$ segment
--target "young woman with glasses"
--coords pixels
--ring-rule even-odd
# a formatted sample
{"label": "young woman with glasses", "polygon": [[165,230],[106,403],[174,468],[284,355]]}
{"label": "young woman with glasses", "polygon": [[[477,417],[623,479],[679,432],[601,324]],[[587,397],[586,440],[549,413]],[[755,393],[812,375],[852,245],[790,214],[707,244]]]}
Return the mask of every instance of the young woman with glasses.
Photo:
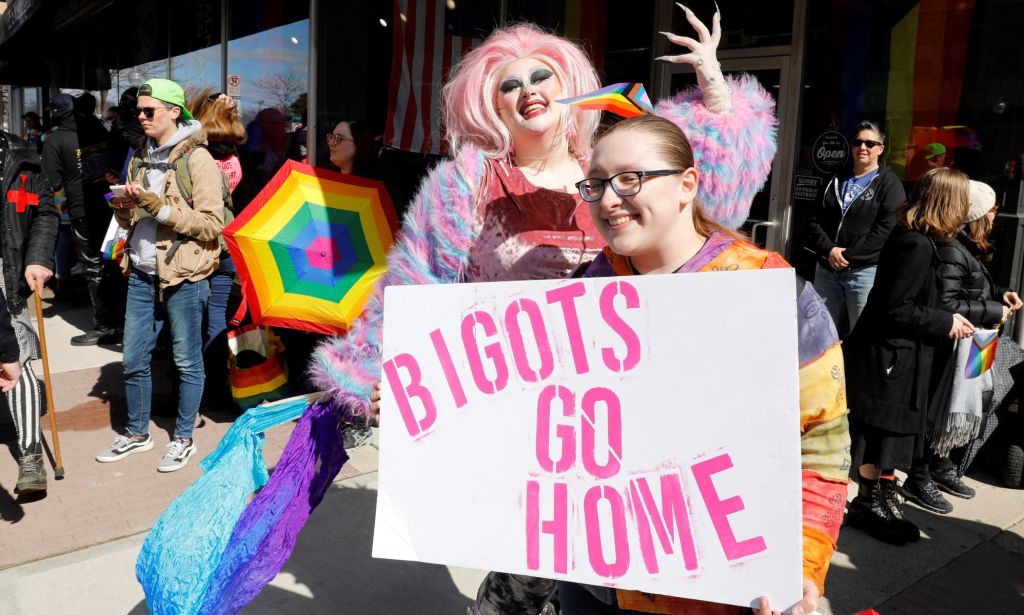
{"label": "young woman with glasses", "polygon": [[327,134],[326,138],[329,149],[329,159],[332,164],[340,169],[343,173],[372,178],[377,178],[377,159],[379,148],[373,132],[365,121],[355,120],[344,120],[337,123],[332,132]]}
{"label": "young woman with glasses", "polygon": [[851,146],[852,168],[843,176],[836,175],[826,187],[822,200],[809,222],[806,246],[818,257],[814,280],[815,288],[824,300],[835,323],[844,336],[853,329],[865,305],[874,280],[876,268],[881,249],[896,223],[896,209],[906,198],[900,178],[888,167],[880,166],[880,157],[885,149],[885,135],[875,122],[863,121],[855,128]]}
{"label": "young woman with glasses", "polygon": [[[701,202],[699,185],[705,180],[695,164],[693,147],[678,126],[654,115],[621,121],[605,133],[595,147],[586,179],[576,184],[590,211],[594,224],[608,244],[586,271],[586,277],[728,271],[789,267],[780,255],[755,247],[749,239],[712,219]],[[810,285],[801,284],[798,298],[801,401],[801,447],[808,452],[802,467],[804,538],[804,600],[794,608],[793,613],[813,613],[823,589],[826,572],[840,526],[846,492],[849,440],[843,391],[842,356],[836,332],[822,302]],[[721,615],[740,613],[739,607],[559,582],[557,587],[563,615],[629,613],[703,613]],[[764,597],[756,612],[766,615],[774,612],[769,599]]]}

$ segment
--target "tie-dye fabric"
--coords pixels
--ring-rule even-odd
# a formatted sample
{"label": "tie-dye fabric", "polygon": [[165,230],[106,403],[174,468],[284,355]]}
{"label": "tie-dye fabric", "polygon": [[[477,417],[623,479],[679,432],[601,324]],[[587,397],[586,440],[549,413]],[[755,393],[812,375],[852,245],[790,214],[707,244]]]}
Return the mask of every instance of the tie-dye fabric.
{"label": "tie-dye fabric", "polygon": [[[801,455],[803,495],[803,572],[824,594],[824,581],[843,518],[850,465],[849,452],[850,447],[843,359],[836,330],[822,301],[810,284],[800,281],[797,291],[800,379]],[[698,253],[679,269],[676,273],[716,272],[790,267],[780,255],[735,240],[721,233],[714,233]],[[642,612],[669,614],[711,613],[724,615],[740,612],[735,607],[636,592],[619,590],[616,594],[619,607]],[[603,277],[634,274],[627,259],[606,248],[586,272],[586,277]]]}

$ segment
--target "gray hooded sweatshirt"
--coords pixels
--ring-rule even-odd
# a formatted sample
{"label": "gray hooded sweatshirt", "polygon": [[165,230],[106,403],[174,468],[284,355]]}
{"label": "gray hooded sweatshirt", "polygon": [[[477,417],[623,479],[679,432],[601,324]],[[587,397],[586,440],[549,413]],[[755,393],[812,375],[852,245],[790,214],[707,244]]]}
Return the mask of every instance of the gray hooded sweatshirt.
{"label": "gray hooded sweatshirt", "polygon": [[[147,217],[138,221],[131,235],[128,251],[132,267],[149,275],[156,275],[156,240],[158,224],[163,223],[170,216],[171,208],[165,204],[158,212],[156,218]],[[201,123],[195,120],[190,120],[184,124],[179,125],[178,129],[164,145],[158,146],[153,138],[148,138],[146,142],[147,152],[146,161],[152,163],[167,162],[172,148],[201,130]],[[148,168],[145,177],[145,189],[163,197],[166,177],[170,171]]]}

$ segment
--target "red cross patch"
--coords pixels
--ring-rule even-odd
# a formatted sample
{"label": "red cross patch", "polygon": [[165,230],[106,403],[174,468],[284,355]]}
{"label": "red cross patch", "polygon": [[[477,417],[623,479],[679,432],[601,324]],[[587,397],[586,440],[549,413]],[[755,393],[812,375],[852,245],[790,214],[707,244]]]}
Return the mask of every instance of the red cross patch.
{"label": "red cross patch", "polygon": [[8,191],[6,195],[7,201],[13,203],[16,207],[17,213],[24,213],[29,205],[38,207],[39,203],[39,198],[38,194],[32,193],[26,191],[27,178],[27,174],[20,175],[22,183],[20,189],[16,191]]}

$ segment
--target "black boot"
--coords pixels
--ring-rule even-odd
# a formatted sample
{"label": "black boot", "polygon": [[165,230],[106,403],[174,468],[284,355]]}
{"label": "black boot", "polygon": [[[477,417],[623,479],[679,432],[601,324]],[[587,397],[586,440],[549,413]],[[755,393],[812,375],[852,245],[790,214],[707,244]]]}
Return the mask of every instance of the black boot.
{"label": "black boot", "polygon": [[1024,448],[1017,445],[1012,445],[1008,447],[1002,473],[1003,482],[1008,487],[1017,488],[1022,486],[1022,477],[1024,477]]}
{"label": "black boot", "polygon": [[47,491],[47,475],[44,463],[41,443],[36,443],[29,447],[19,460],[19,476],[14,490],[15,494],[23,494]]}
{"label": "black boot", "polygon": [[899,546],[907,543],[907,532],[899,527],[896,523],[884,500],[881,490],[877,486],[866,495],[861,494],[848,504],[848,510],[845,520],[846,525],[860,529],[880,541]]}
{"label": "black boot", "polygon": [[897,484],[895,479],[881,479],[879,482],[879,487],[884,505],[888,510],[894,525],[907,542],[914,542],[920,539],[920,530],[914,523],[905,518],[901,505],[902,503],[897,493]]}
{"label": "black boot", "polygon": [[88,346],[102,344],[109,344],[117,342],[117,333],[115,329],[104,326],[100,326],[86,333],[71,338],[70,343],[74,346]]}
{"label": "black boot", "polygon": [[932,472],[932,480],[940,490],[955,496],[966,499],[971,499],[976,495],[976,491],[965,483],[953,468],[946,469]]}

